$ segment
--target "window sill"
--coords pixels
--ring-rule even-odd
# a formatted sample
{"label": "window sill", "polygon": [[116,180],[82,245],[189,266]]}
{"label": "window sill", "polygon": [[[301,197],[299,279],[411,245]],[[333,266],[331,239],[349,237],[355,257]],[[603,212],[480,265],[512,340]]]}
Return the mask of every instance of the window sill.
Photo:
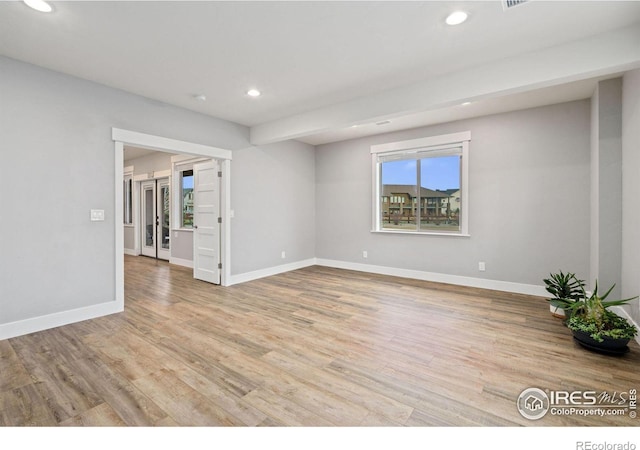
{"label": "window sill", "polygon": [[171,229],[171,231],[190,232],[193,232],[193,228],[173,228],[175,229]]}
{"label": "window sill", "polygon": [[418,231],[413,231],[391,230],[371,230],[371,233],[382,234],[388,234],[411,235],[418,235],[437,236],[460,237],[470,237],[470,234],[465,233],[445,232]]}
{"label": "window sill", "polygon": [[134,228],[134,225],[132,224],[124,224],[122,225],[126,228]]}

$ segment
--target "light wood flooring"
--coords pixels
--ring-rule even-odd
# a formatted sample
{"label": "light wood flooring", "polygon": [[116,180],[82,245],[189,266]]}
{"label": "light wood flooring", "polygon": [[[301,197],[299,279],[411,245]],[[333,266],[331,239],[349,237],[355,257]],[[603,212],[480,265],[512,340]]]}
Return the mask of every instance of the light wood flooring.
{"label": "light wood flooring", "polygon": [[0,426],[429,426],[637,426],[640,422],[626,417],[547,416],[535,422],[522,418],[516,408],[516,399],[523,389],[622,391],[640,387],[640,349],[635,341],[630,344],[631,352],[621,357],[602,356],[580,348],[560,321],[550,316],[545,299],[320,267],[311,267],[226,288],[192,280],[191,270],[146,258],[125,256],[125,312],[0,342]]}

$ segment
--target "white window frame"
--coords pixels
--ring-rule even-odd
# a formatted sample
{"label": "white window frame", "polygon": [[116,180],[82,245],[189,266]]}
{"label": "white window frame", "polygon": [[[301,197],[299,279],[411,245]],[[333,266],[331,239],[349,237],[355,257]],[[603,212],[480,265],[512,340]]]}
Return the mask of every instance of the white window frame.
{"label": "white window frame", "polygon": [[133,180],[134,166],[128,166],[123,168],[123,224],[127,227],[134,227],[134,185]]}
{"label": "white window frame", "polygon": [[173,192],[173,204],[172,208],[173,216],[172,230],[187,231],[193,231],[193,228],[189,228],[183,227],[182,218],[182,206],[183,199],[181,198],[182,194],[182,172],[193,169],[194,164],[210,160],[212,158],[193,157],[181,155],[171,157],[173,178],[175,180]]}
{"label": "white window frame", "polygon": [[[378,233],[451,236],[458,236],[469,237],[469,145],[471,138],[470,130],[458,133],[380,144],[371,146],[372,164],[372,227],[371,232]],[[392,160],[413,159],[420,159],[424,157],[454,154],[461,154],[461,184],[460,189],[461,213],[460,230],[456,231],[410,230],[389,230],[382,227],[380,210],[381,204],[381,168],[383,162]]]}

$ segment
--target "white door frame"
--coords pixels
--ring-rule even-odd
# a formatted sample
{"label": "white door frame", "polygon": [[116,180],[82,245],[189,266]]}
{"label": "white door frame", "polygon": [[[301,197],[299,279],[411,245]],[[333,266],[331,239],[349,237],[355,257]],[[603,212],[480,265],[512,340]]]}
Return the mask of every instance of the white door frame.
{"label": "white door frame", "polygon": [[178,154],[184,154],[200,156],[218,159],[222,173],[221,194],[221,202],[220,206],[222,215],[221,238],[221,260],[222,264],[221,285],[227,286],[231,285],[230,264],[230,183],[232,152],[229,150],[152,135],[112,127],[112,137],[115,149],[114,165],[115,171],[115,221],[114,225],[115,243],[115,282],[116,302],[124,309],[124,242],[123,219],[123,187],[122,182],[124,170],[123,165],[123,155],[124,145],[128,145]]}

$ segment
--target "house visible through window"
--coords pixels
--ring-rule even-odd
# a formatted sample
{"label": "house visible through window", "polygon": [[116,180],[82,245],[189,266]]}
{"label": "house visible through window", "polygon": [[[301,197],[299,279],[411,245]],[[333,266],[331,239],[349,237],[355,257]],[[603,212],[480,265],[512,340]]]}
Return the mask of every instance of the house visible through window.
{"label": "house visible through window", "polygon": [[181,221],[180,226],[183,228],[193,228],[193,202],[194,196],[193,192],[194,180],[193,170],[185,170],[180,172],[181,176],[180,190],[181,210]]}
{"label": "house visible through window", "polygon": [[468,176],[467,159],[469,132],[372,146],[375,185],[373,231],[417,232],[430,233],[467,234],[468,212],[467,182]]}

